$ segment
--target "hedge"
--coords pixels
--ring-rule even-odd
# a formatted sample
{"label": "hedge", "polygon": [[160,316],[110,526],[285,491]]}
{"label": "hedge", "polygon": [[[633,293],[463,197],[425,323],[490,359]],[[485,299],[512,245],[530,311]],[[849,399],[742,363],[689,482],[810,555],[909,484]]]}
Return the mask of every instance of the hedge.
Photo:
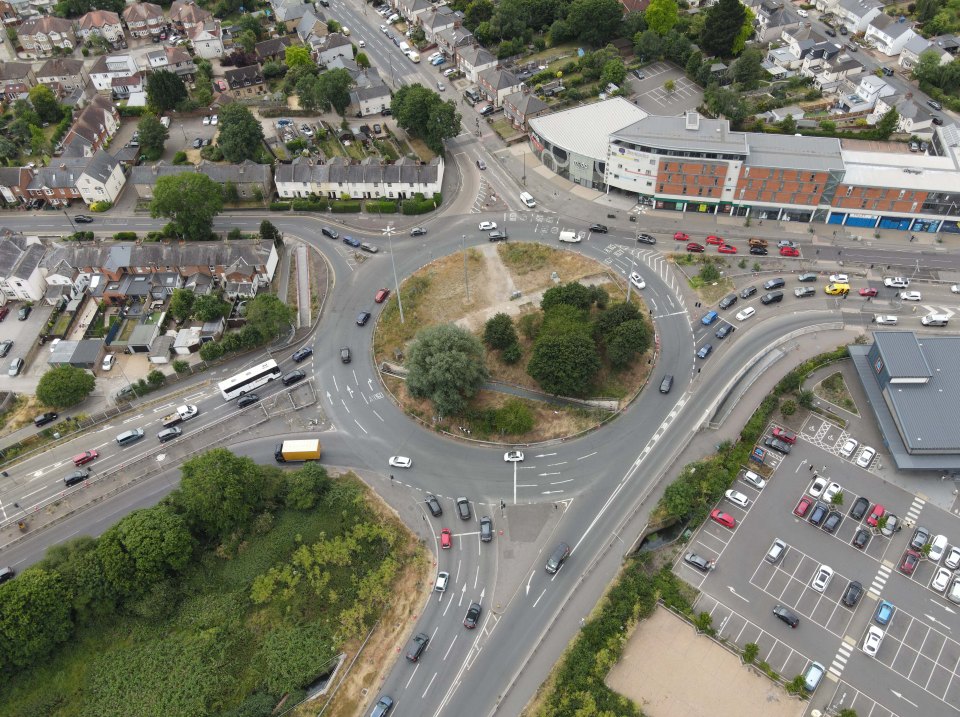
{"label": "hedge", "polygon": [[359,213],[362,208],[362,202],[358,200],[351,200],[347,201],[341,200],[332,204],[331,208],[334,213]]}
{"label": "hedge", "polygon": [[398,210],[398,205],[396,200],[368,200],[365,204],[365,211],[369,213],[396,213]]}
{"label": "hedge", "polygon": [[291,208],[291,202],[272,202],[269,206],[269,211],[289,211]]}
{"label": "hedge", "polygon": [[137,239],[137,233],[130,231],[121,231],[123,232],[118,232],[113,235],[113,239],[120,241],[133,241]]}
{"label": "hedge", "polygon": [[294,211],[311,211],[318,212],[327,211],[329,204],[328,200],[323,199],[297,199],[292,202],[292,207]]}
{"label": "hedge", "polygon": [[147,107],[137,106],[125,106],[127,105],[117,108],[121,117],[140,117],[147,111]]}

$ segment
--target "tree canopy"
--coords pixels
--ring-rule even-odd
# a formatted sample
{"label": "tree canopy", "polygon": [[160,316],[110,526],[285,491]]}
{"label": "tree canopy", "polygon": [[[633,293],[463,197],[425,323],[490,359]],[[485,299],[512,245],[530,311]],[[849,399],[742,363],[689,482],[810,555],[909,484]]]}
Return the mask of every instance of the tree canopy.
{"label": "tree canopy", "polygon": [[406,382],[407,388],[414,397],[431,399],[438,413],[444,416],[462,414],[468,401],[474,397],[488,376],[484,361],[484,350],[479,340],[469,332],[453,324],[443,324],[426,328],[419,332],[408,350],[405,365],[409,371]]}
{"label": "tree canopy", "polygon": [[423,139],[431,150],[438,154],[443,154],[443,141],[459,134],[462,117],[456,110],[455,103],[451,100],[444,101],[438,94],[418,84],[403,87],[395,93],[391,103],[392,112],[401,127]]}
{"label": "tree canopy", "polygon": [[187,99],[187,89],[182,79],[174,73],[167,70],[158,70],[147,77],[147,92],[149,105],[159,114],[174,109],[182,102]]}
{"label": "tree canopy", "polygon": [[285,63],[290,69],[302,65],[314,65],[313,60],[310,54],[310,50],[306,47],[301,45],[291,45],[285,48]]}
{"label": "tree canopy", "polygon": [[573,0],[567,13],[566,22],[576,32],[578,40],[594,47],[600,47],[617,36],[623,16],[624,9],[619,0]]}
{"label": "tree canopy", "polygon": [[142,117],[138,123],[139,142],[141,151],[151,161],[158,160],[162,155],[165,143],[169,136],[168,130],[154,114],[147,114]]}
{"label": "tree canopy", "polygon": [[679,19],[679,9],[676,0],[652,0],[643,14],[646,21],[648,28],[661,36],[666,35],[677,23]]}
{"label": "tree canopy", "polygon": [[251,459],[237,456],[226,449],[218,448],[188,460],[181,468],[182,477],[179,492],[176,499],[191,526],[195,526],[205,535],[215,539],[223,537],[234,531],[246,527],[262,506],[265,486],[262,471]]}
{"label": "tree canopy", "polygon": [[46,85],[39,84],[29,90],[28,96],[40,120],[47,123],[53,124],[59,122],[63,116],[63,110],[52,90]]}
{"label": "tree canopy", "polygon": [[261,293],[247,302],[246,315],[248,326],[254,327],[264,337],[273,338],[288,330],[295,317],[295,312],[293,308],[286,304],[274,294]]}
{"label": "tree canopy", "polygon": [[317,79],[317,92],[322,107],[331,106],[341,116],[345,115],[346,109],[350,102],[350,91],[353,81],[348,71],[342,68],[335,68],[321,73]]}
{"label": "tree canopy", "polygon": [[23,667],[46,656],[58,645],[67,639],[74,629],[70,609],[71,601],[63,581],[57,574],[38,568],[32,568],[0,587],[0,666],[6,670],[12,667]]}
{"label": "tree canopy", "polygon": [[66,408],[74,406],[82,402],[93,391],[95,384],[95,379],[93,375],[81,368],[65,365],[52,368],[45,372],[37,384],[36,393],[38,399],[47,406],[59,408]]}
{"label": "tree canopy", "polygon": [[176,175],[159,177],[155,183],[154,196],[150,206],[151,216],[155,218],[164,217],[170,219],[174,230],[179,237],[186,240],[206,240],[211,237],[213,220],[222,209],[223,201],[221,185],[203,174],[187,172]]}
{"label": "tree canopy", "polygon": [[747,17],[746,9],[739,0],[720,0],[706,11],[706,20],[703,33],[700,38],[700,46],[705,52],[721,57],[732,57],[735,53],[734,47]]}
{"label": "tree canopy", "polygon": [[248,108],[240,104],[232,103],[222,109],[219,118],[219,124],[218,145],[227,161],[236,164],[248,160],[257,160],[263,151],[263,145],[264,137],[262,125],[253,115]]}

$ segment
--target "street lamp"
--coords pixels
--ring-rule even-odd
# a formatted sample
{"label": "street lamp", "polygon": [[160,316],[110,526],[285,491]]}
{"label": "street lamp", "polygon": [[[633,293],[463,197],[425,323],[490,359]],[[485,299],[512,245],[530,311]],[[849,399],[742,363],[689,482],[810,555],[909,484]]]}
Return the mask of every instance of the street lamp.
{"label": "street lamp", "polygon": [[403,312],[400,288],[397,275],[395,261],[395,255],[392,248],[392,234],[394,230],[392,226],[388,224],[383,233],[387,235],[388,239],[388,244],[390,253],[395,286],[397,297],[401,323],[404,323],[404,316]]}
{"label": "street lamp", "polygon": [[[628,305],[631,303],[631,297],[632,281],[628,276],[628,293],[626,301]],[[631,271],[631,275],[635,271],[636,259],[632,257]]]}

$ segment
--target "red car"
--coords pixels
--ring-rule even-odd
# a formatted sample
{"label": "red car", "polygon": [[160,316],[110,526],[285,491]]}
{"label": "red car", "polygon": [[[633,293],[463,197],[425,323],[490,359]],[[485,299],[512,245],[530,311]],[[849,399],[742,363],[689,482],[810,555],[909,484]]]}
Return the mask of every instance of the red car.
{"label": "red car", "polygon": [[689,241],[689,235],[685,233],[677,231],[674,235],[674,239],[678,241]]}
{"label": "red car", "polygon": [[75,466],[80,466],[95,460],[99,455],[98,451],[94,449],[95,450],[88,450],[73,457],[72,460]]}
{"label": "red car", "polygon": [[390,290],[386,288],[382,288],[376,293],[375,298],[375,303],[382,303],[388,298],[390,294]]}
{"label": "red car", "polygon": [[441,549],[448,549],[452,547],[452,533],[450,529],[445,528],[441,530]]}
{"label": "red car", "polygon": [[870,297],[876,297],[878,294],[878,289],[874,288],[859,288],[859,296]]}
{"label": "red car", "polygon": [[733,246],[727,245],[722,245],[718,246],[718,253],[725,254],[737,254],[737,248]]}
{"label": "red car", "polygon": [[867,526],[876,527],[879,521],[885,514],[885,509],[882,505],[876,504],[866,520]]}
{"label": "red car", "polygon": [[920,560],[920,555],[916,552],[908,549],[904,554],[899,565],[899,570],[906,575],[912,575]]}
{"label": "red car", "polygon": [[793,247],[780,247],[780,255],[786,257],[799,257],[800,255],[799,250]]}
{"label": "red car", "polygon": [[695,242],[691,242],[686,245],[686,252],[700,253],[704,252],[705,248],[704,246]]}
{"label": "red car", "polygon": [[778,426],[775,426],[772,432],[773,436],[789,444],[795,444],[797,440],[797,434],[793,432]]}
{"label": "red car", "polygon": [[718,236],[714,235],[710,235],[706,237],[706,243],[709,245],[714,245],[723,246],[725,243],[724,239]]}
{"label": "red car", "polygon": [[804,495],[798,503],[793,512],[799,517],[804,518],[813,504],[813,499]]}
{"label": "red car", "polygon": [[730,515],[718,509],[714,509],[710,514],[710,518],[716,522],[728,528],[733,529],[736,525],[735,519]]}
{"label": "red car", "polygon": [[4,320],[7,316],[9,313],[9,307],[5,306],[1,307],[0,308],[0,321]]}

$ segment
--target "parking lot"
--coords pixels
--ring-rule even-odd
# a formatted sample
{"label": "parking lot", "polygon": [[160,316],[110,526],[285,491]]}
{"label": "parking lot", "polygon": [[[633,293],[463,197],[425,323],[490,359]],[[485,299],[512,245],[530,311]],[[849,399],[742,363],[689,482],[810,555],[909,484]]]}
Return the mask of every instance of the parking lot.
{"label": "parking lot", "polygon": [[[675,116],[696,108],[702,101],[703,93],[701,88],[685,76],[682,70],[666,62],[657,62],[642,68],[644,80],[630,74],[630,82],[636,94],[636,104],[650,114]],[[663,85],[670,79],[674,84],[674,91],[667,91]]]}
{"label": "parking lot", "polygon": [[[695,609],[712,614],[714,627],[723,637],[740,646],[753,642],[759,646],[758,657],[789,681],[815,660],[827,668],[826,676],[811,698],[810,708],[854,707],[860,715],[941,714],[960,712],[960,640],[960,609],[947,598],[948,586],[959,571],[922,555],[914,570],[899,569],[918,524],[928,529],[931,538],[942,533],[950,546],[960,543],[960,530],[955,517],[924,499],[882,480],[875,471],[887,463],[882,451],[872,457],[854,434],[814,414],[804,422],[788,455],[761,445],[763,464],[750,467],[771,478],[762,488],[739,477],[732,489],[743,495],[722,500],[714,507],[732,519],[733,528],[709,519],[684,548],[714,563],[703,572],[679,558],[675,571],[702,592]],[[863,651],[869,627],[883,632],[875,657]],[[795,630],[771,613],[775,605],[787,608],[798,622]],[[892,617],[883,625],[875,620],[881,600],[894,605]],[[853,581],[860,583],[863,593],[848,606],[843,599]],[[776,559],[768,559],[767,553],[776,537],[787,547]],[[822,565],[833,571],[825,586],[812,584]],[[938,570],[943,570],[940,586],[930,585]]]}

